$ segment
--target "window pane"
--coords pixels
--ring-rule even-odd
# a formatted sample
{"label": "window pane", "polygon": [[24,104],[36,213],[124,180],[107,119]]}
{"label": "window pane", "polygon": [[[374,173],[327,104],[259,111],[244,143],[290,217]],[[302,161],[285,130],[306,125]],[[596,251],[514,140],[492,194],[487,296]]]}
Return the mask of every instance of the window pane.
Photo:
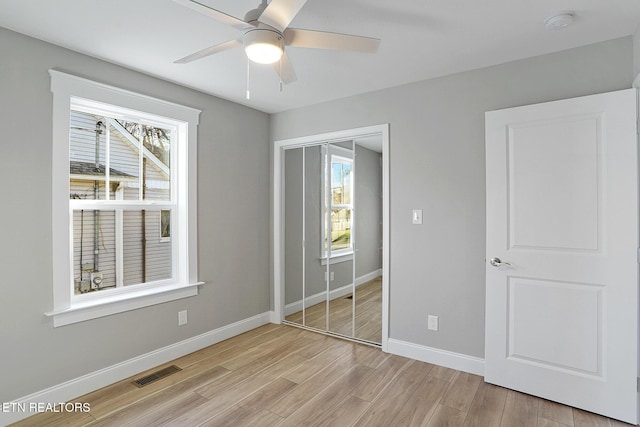
{"label": "window pane", "polygon": [[[170,228],[162,228],[162,216],[170,223],[170,211],[152,210],[141,211],[103,210],[75,210],[73,214],[73,258],[75,294],[97,291],[122,286],[133,285],[172,278],[172,250]],[[122,250],[118,251],[117,242],[121,242]]]}
{"label": "window pane", "polygon": [[[69,165],[71,198],[84,199],[103,199],[107,196],[104,191],[105,173],[105,160],[106,140],[104,123],[101,118],[90,114],[72,110],[70,114],[69,147]],[[91,191],[76,192],[74,188],[74,181],[92,181]],[[93,181],[97,182],[97,187],[101,187],[102,191],[93,190]]]}
{"label": "window pane", "polygon": [[73,269],[75,289],[75,294],[90,292],[116,287],[116,250],[115,246],[116,218],[115,211],[75,210],[73,214]]}
{"label": "window pane", "polygon": [[331,250],[334,251],[350,248],[351,246],[351,209],[333,209],[331,215],[331,228],[332,243]]}
{"label": "window pane", "polygon": [[115,195],[114,199],[119,200],[140,200],[140,154],[137,140],[132,136],[114,119],[108,119],[109,125],[109,153],[110,181],[114,187]]}
{"label": "window pane", "polygon": [[338,160],[334,158],[332,161],[332,177],[331,181],[332,201],[333,205],[338,205],[351,204],[351,163],[344,161]]}
{"label": "window pane", "polygon": [[[128,139],[132,139],[136,141],[142,141],[144,150],[142,173],[143,191],[142,200],[170,201],[170,166],[171,144],[172,132],[168,129],[161,128],[135,122],[119,121],[118,124],[123,129],[123,133]],[[140,172],[136,171],[136,177]]]}
{"label": "window pane", "polygon": [[[143,211],[124,211],[123,216],[123,264],[124,268],[123,281],[124,286],[172,278],[172,259],[171,236],[163,237],[162,217],[170,221],[170,211],[166,210],[164,215],[161,210],[145,210]],[[171,231],[164,228],[165,234]]]}
{"label": "window pane", "polygon": [[[95,181],[99,187],[103,187],[107,179],[106,156],[108,155],[110,194],[110,199],[127,200],[143,200],[170,201],[170,160],[172,132],[168,129],[96,115],[72,109],[70,119],[69,164],[71,188],[74,180]],[[99,199],[106,199],[106,194],[103,188],[101,192],[92,191],[90,196],[75,198],[93,199],[97,193]],[[140,152],[141,145],[143,149],[143,154],[141,159]]]}

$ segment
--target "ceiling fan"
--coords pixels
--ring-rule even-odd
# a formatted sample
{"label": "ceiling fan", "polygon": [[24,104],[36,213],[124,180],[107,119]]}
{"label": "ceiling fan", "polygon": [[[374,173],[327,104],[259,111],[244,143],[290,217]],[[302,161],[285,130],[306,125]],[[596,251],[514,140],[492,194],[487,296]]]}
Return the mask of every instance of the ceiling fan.
{"label": "ceiling fan", "polygon": [[380,43],[380,39],[304,29],[289,28],[287,27],[308,0],[272,0],[268,4],[267,0],[261,0],[261,4],[256,8],[246,13],[243,19],[239,19],[194,0],[172,0],[177,3],[243,31],[243,35],[235,39],[211,46],[173,62],[184,64],[227,50],[243,45],[247,56],[251,61],[263,64],[274,64],[274,68],[280,77],[281,82],[288,83],[294,82],[297,78],[285,50],[285,46],[352,51],[370,53],[376,52]]}

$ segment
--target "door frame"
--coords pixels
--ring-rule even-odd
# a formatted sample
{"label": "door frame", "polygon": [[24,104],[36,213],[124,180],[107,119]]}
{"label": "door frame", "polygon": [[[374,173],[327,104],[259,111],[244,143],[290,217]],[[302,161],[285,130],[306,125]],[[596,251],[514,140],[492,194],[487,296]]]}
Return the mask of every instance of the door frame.
{"label": "door frame", "polygon": [[284,230],[284,199],[283,195],[284,185],[284,150],[314,144],[360,138],[372,135],[382,135],[382,239],[383,243],[382,264],[382,331],[381,346],[383,351],[387,352],[389,333],[389,268],[390,264],[389,249],[389,214],[390,210],[389,195],[389,124],[384,124],[350,129],[275,141],[273,153],[273,285],[274,311],[270,322],[280,324],[284,318]]}

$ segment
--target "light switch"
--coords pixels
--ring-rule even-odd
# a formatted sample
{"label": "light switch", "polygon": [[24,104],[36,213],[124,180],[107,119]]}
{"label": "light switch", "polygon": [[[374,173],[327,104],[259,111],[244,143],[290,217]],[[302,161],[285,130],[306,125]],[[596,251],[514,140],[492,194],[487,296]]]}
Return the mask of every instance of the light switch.
{"label": "light switch", "polygon": [[412,213],[412,223],[415,224],[421,225],[423,222],[423,211],[420,209],[414,209]]}

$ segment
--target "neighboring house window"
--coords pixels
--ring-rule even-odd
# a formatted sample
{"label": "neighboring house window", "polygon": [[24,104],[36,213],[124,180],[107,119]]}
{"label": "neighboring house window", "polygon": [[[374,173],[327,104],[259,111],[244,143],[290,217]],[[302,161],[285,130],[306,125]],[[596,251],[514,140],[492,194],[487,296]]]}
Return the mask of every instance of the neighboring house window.
{"label": "neighboring house window", "polygon": [[324,198],[322,229],[322,258],[334,258],[352,254],[353,250],[352,231],[354,227],[353,204],[354,173],[353,168],[353,154],[351,150],[333,146],[328,146],[323,157],[323,178]]}
{"label": "neighboring house window", "polygon": [[51,70],[51,90],[54,94],[53,135],[52,202],[54,270],[54,310],[50,313],[54,318],[54,327],[190,296],[197,295],[196,232],[195,208],[196,192],[196,134],[199,111]]}
{"label": "neighboring house window", "polygon": [[171,241],[171,226],[170,228],[171,222],[171,210],[160,210],[160,241],[164,242]]}

